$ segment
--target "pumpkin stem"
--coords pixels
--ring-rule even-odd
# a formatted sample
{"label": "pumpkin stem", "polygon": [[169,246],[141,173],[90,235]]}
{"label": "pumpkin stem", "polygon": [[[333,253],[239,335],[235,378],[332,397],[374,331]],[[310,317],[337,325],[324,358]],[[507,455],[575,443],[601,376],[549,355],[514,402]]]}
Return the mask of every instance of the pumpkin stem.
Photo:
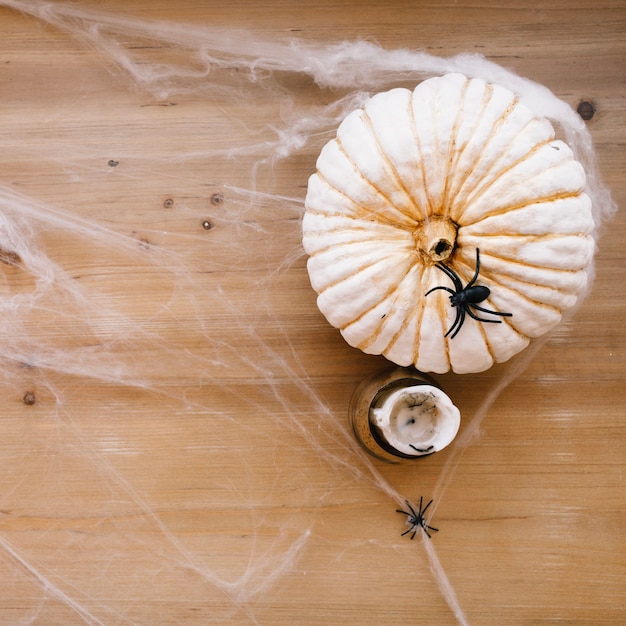
{"label": "pumpkin stem", "polygon": [[453,221],[448,218],[440,216],[432,216],[417,225],[414,235],[417,249],[423,257],[430,259],[434,263],[445,261],[452,253],[456,245],[457,231],[457,226]]}

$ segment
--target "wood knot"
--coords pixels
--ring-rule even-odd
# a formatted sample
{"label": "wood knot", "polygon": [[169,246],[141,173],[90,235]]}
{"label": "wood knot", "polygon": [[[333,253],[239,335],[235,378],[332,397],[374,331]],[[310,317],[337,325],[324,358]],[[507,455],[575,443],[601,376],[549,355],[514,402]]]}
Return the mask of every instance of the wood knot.
{"label": "wood knot", "polygon": [[35,393],[31,391],[27,391],[23,396],[23,401],[25,405],[31,406],[35,404],[36,402],[36,398]]}
{"label": "wood knot", "polygon": [[212,194],[210,201],[213,206],[217,206],[223,203],[224,199],[224,195],[220,192],[217,192]]}
{"label": "wood knot", "polygon": [[592,119],[596,111],[594,104],[590,101],[586,100],[581,100],[576,108],[577,112],[583,120],[588,121]]}

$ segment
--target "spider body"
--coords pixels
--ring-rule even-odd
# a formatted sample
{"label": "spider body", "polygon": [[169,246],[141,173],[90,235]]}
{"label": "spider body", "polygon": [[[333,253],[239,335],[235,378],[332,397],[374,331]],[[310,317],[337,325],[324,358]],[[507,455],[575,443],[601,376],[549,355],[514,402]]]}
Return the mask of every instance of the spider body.
{"label": "spider body", "polygon": [[488,287],[480,285],[474,285],[465,288],[465,289],[459,292],[454,292],[452,296],[450,296],[450,301],[453,306],[473,305],[482,302],[488,298],[490,294],[490,290]]}
{"label": "spider body", "polygon": [[446,332],[445,337],[449,335],[452,340],[460,330],[465,320],[465,316],[468,315],[477,321],[491,323],[501,323],[502,320],[482,318],[475,314],[471,309],[494,315],[511,317],[511,313],[498,312],[486,309],[478,305],[489,297],[491,292],[488,287],[475,284],[480,271],[479,249],[476,248],[476,271],[471,279],[464,288],[458,275],[450,268],[441,262],[436,263],[436,267],[446,274],[454,284],[454,290],[445,286],[438,286],[431,289],[425,294],[426,296],[437,290],[443,290],[451,294],[449,299],[452,307],[456,307],[456,318],[450,329]]}
{"label": "spider body", "polygon": [[427,510],[434,500],[431,499],[422,509],[423,498],[420,497],[419,509],[416,512],[414,507],[410,504],[408,500],[406,502],[409,511],[397,509],[396,512],[404,514],[407,516],[407,521],[409,527],[401,536],[405,535],[412,532],[410,539],[413,540],[417,532],[421,528],[430,539],[431,537],[429,531],[438,532],[438,529],[427,524],[424,516]]}

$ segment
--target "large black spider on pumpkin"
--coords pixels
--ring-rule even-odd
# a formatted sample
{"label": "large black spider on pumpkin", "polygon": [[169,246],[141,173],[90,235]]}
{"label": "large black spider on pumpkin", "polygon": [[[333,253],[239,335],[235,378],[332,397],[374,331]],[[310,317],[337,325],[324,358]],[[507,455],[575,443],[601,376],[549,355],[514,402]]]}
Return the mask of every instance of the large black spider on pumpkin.
{"label": "large black spider on pumpkin", "polygon": [[437,286],[426,292],[426,296],[437,290],[443,290],[451,294],[449,298],[452,307],[456,307],[456,319],[444,336],[450,335],[450,339],[454,338],[461,329],[467,315],[480,322],[495,323],[501,323],[503,320],[482,318],[475,314],[472,309],[493,315],[511,317],[512,313],[493,311],[477,305],[489,297],[491,292],[489,288],[483,285],[476,285],[480,270],[480,253],[477,247],[476,252],[476,268],[473,277],[464,287],[460,278],[456,272],[440,261],[435,265],[450,278],[454,286],[454,290],[446,286]]}

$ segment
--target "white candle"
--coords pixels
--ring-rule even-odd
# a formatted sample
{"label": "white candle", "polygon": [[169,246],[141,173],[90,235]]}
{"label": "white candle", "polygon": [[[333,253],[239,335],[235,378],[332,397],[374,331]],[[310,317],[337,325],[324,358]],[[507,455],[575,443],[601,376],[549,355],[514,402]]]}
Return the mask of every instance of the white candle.
{"label": "white candle", "polygon": [[460,412],[447,395],[440,389],[431,385],[419,384],[412,386],[398,388],[380,396],[371,409],[370,419],[372,426],[378,430],[378,436],[390,447],[405,455],[420,456],[439,451],[448,445],[457,434],[460,424]]}
{"label": "white candle", "polygon": [[351,401],[349,412],[354,433],[359,441],[368,452],[385,461],[397,463],[405,459],[413,460],[443,449],[453,441],[460,427],[460,411],[431,377],[412,368],[394,368],[369,375],[356,389]]}

